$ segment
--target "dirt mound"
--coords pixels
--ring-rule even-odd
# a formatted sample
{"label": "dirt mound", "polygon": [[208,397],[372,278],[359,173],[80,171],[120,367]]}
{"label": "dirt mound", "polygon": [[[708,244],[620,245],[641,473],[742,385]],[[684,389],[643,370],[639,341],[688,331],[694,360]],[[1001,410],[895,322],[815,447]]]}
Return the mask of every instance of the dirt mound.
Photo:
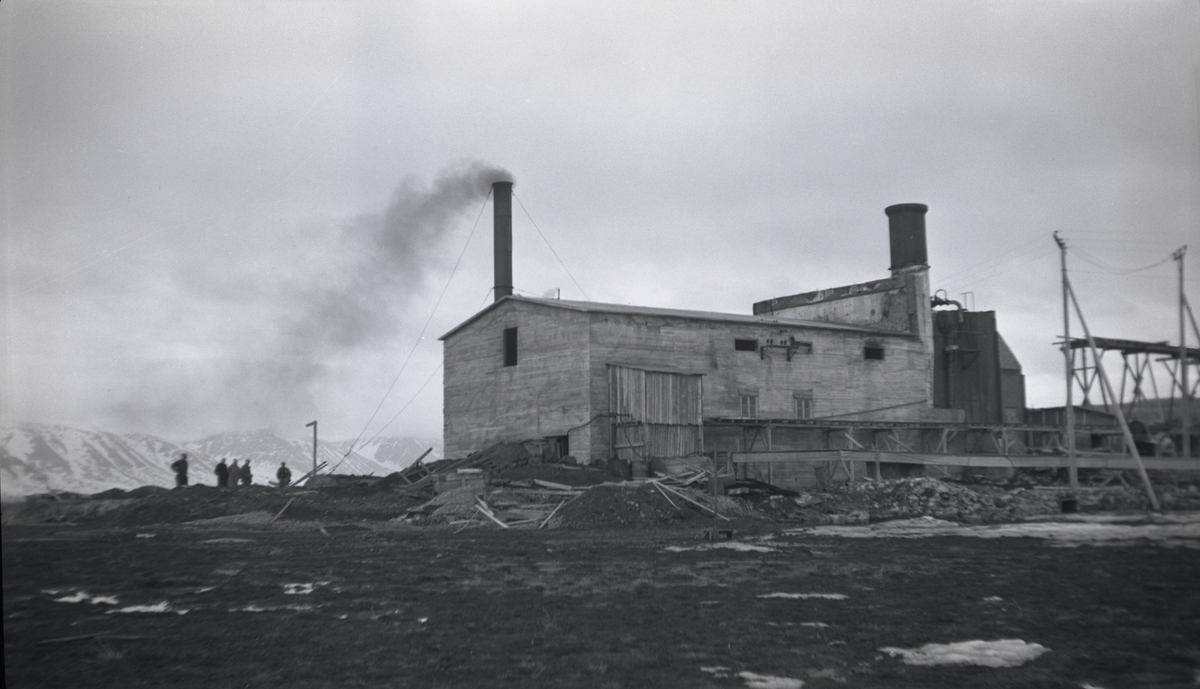
{"label": "dirt mound", "polygon": [[625,527],[654,524],[664,524],[700,515],[699,511],[692,508],[682,499],[674,499],[675,506],[656,488],[650,483],[634,484],[633,483],[600,484],[589,489],[582,495],[562,507],[547,525],[551,528]]}

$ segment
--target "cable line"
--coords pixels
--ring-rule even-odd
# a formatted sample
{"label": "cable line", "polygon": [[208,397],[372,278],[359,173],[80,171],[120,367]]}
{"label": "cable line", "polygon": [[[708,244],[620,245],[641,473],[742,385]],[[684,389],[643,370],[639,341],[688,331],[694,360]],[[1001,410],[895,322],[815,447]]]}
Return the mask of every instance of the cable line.
{"label": "cable line", "polygon": [[1170,255],[1155,263],[1139,268],[1121,268],[1108,263],[1087,253],[1074,246],[1074,253],[1087,263],[1103,270],[1118,274],[1127,275],[1148,270],[1160,266],[1173,258]]}
{"label": "cable line", "polygon": [[[354,451],[357,444],[386,401],[390,393],[404,371],[430,324],[452,280],[458,269],[489,200],[491,196],[491,187],[484,200],[471,231],[447,280],[427,320],[414,343],[400,369],[362,430],[351,444],[343,459]],[[370,439],[378,438],[378,433]]]}
{"label": "cable line", "polygon": [[520,200],[514,192],[513,197],[517,199],[518,203],[535,228],[554,256],[567,273],[574,283],[577,288],[587,301],[591,301],[590,298],[583,289],[549,242]]}

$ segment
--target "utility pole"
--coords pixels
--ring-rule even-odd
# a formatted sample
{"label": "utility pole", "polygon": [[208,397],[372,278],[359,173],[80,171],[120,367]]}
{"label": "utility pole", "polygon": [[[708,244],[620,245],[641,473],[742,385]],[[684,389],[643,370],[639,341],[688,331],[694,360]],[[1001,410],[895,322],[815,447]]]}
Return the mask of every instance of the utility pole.
{"label": "utility pole", "polygon": [[1079,489],[1074,416],[1073,409],[1073,353],[1070,336],[1070,313],[1068,299],[1069,286],[1066,263],[1066,244],[1056,231],[1053,236],[1060,249],[1064,332],[1063,348],[1066,378],[1066,396],[1065,417],[1068,460],[1069,486],[1073,489]]}
{"label": "utility pole", "polygon": [[1115,408],[1117,419],[1127,447],[1135,463],[1136,468],[1142,481],[1152,510],[1157,512],[1161,509],[1153,488],[1138,451],[1119,399],[1115,396],[1111,383],[1107,375],[1100,357],[1100,353],[1087,325],[1086,321],[1075,294],[1069,282],[1067,282],[1066,288],[1079,320],[1089,347],[1092,352],[1097,374],[1102,385],[1102,390],[1107,390],[1110,399],[1116,400]]}
{"label": "utility pole", "polygon": [[305,425],[307,427],[311,426],[313,429],[313,462],[312,477],[315,477],[317,472],[317,421],[315,420]]}
{"label": "utility pole", "polygon": [[1173,258],[1178,262],[1179,286],[1179,319],[1180,337],[1179,352],[1180,382],[1182,397],[1182,457],[1189,460],[1191,456],[1190,429],[1190,390],[1188,380],[1188,365],[1186,341],[1185,316],[1186,300],[1184,288],[1184,256],[1188,245],[1184,245],[1173,254]]}

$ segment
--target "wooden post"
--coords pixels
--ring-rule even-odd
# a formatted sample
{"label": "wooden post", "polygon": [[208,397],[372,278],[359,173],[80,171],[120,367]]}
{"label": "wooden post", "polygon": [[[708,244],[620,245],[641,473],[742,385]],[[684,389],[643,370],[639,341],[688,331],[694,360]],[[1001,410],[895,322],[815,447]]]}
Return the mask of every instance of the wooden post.
{"label": "wooden post", "polygon": [[[1125,440],[1134,460],[1152,508],[1155,512],[1160,511],[1160,506],[1149,479],[1120,404],[1115,405],[1117,418]],[[1067,290],[1079,318],[1093,356],[1094,361],[1102,386],[1102,390],[1107,390],[1108,394],[1112,395],[1112,386],[1103,367],[1095,342],[1091,335],[1072,288],[1068,281]]]}
{"label": "wooden post", "polygon": [[1185,244],[1173,256],[1179,264],[1179,317],[1180,339],[1179,350],[1180,382],[1182,394],[1182,425],[1181,429],[1182,439],[1181,453],[1182,457],[1190,459],[1191,455],[1190,428],[1190,389],[1188,383],[1188,366],[1186,340],[1185,317],[1186,298],[1184,291],[1184,256],[1187,248]]}
{"label": "wooden post", "polygon": [[313,429],[313,464],[312,475],[315,476],[318,470],[317,461],[317,421],[315,420],[305,425],[307,427],[311,426]]}
{"label": "wooden post", "polygon": [[1075,428],[1073,408],[1073,385],[1074,381],[1073,350],[1071,346],[1068,296],[1069,286],[1066,264],[1066,243],[1055,231],[1054,238],[1060,249],[1064,334],[1063,347],[1066,377],[1066,401],[1065,412],[1066,442],[1068,457],[1069,486],[1073,489],[1079,489],[1077,458],[1075,442]]}

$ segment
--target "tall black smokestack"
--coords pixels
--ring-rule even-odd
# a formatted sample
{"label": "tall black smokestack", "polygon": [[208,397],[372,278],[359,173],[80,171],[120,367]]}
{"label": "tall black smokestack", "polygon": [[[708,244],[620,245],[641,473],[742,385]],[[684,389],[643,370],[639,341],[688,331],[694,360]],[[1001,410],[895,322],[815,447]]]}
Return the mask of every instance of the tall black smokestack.
{"label": "tall black smokestack", "polygon": [[493,183],[494,231],[494,272],[495,278],[494,297],[496,301],[513,294],[512,271],[512,181],[498,181]]}
{"label": "tall black smokestack", "polygon": [[894,274],[906,268],[917,267],[928,267],[925,231],[925,215],[929,208],[925,204],[916,203],[896,204],[884,209],[889,219],[889,227],[891,262],[891,270]]}

